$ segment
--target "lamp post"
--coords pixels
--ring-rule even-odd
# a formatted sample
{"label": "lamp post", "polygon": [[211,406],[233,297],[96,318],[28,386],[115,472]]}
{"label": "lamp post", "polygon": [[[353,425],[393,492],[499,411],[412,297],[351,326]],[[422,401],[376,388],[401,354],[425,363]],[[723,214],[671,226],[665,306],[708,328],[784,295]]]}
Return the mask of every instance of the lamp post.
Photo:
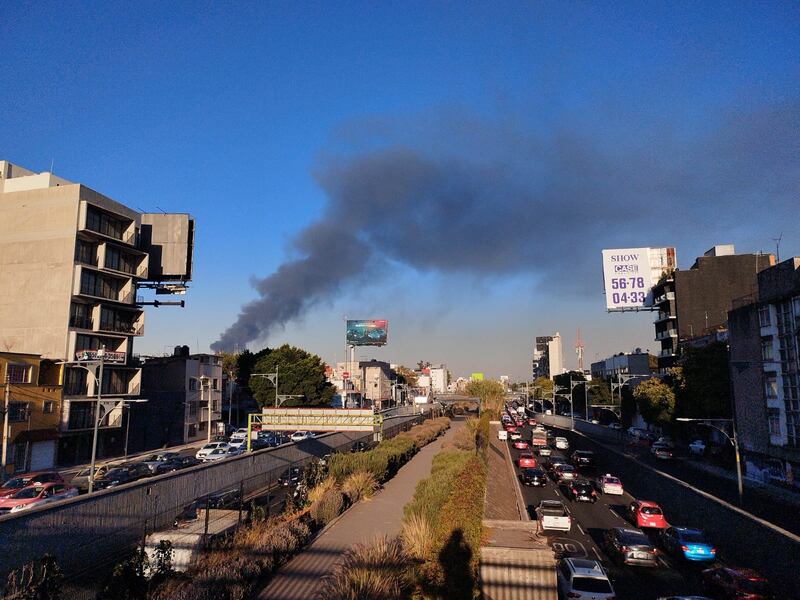
{"label": "lamp post", "polygon": [[7,449],[9,433],[9,420],[10,398],[10,377],[7,367],[6,371],[7,371],[5,379],[4,396],[3,421],[2,442],[2,472],[0,472],[0,480],[5,481],[6,477],[7,457]]}
{"label": "lamp post", "polygon": [[276,371],[273,373],[263,373],[251,374],[251,378],[254,377],[259,377],[267,379],[275,386],[275,408],[278,408],[279,404],[278,383],[278,365],[276,365]]}
{"label": "lamp post", "polygon": [[92,375],[95,381],[96,391],[96,406],[94,415],[92,448],[88,486],[88,492],[90,495],[93,491],[93,481],[96,463],[96,453],[100,419],[100,408],[102,389],[102,385],[105,356],[105,346],[102,347],[96,351],[86,351],[80,352],[75,356],[79,357],[77,362],[65,363],[83,369]]}
{"label": "lamp post", "polygon": [[[737,473],[739,504],[741,507],[743,499],[743,484],[740,453],[736,431],[735,420],[722,418],[713,419],[693,418],[677,418],[676,421],[689,422],[698,422],[704,425],[715,429],[724,435],[732,444],[734,448]],[[730,423],[732,432],[731,436],[723,429],[713,423]]]}

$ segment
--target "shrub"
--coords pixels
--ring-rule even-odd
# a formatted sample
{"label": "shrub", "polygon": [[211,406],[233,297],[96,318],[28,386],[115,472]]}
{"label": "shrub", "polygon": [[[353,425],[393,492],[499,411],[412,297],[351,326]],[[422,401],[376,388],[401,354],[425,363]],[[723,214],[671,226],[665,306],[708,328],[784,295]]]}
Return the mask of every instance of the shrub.
{"label": "shrub", "polygon": [[335,487],[336,483],[332,477],[328,477],[310,490],[308,494],[308,501],[312,504],[319,500]]}
{"label": "shrub", "polygon": [[431,554],[433,530],[425,517],[419,514],[413,513],[403,520],[400,538],[405,552],[409,557],[419,561],[427,559]]}
{"label": "shrub", "polygon": [[395,539],[381,538],[371,545],[359,544],[345,554],[343,561],[325,581],[321,596],[329,600],[400,600],[409,596],[410,583],[406,575],[406,558],[403,553],[401,544]]}
{"label": "shrub", "polygon": [[343,481],[342,490],[352,504],[364,499],[368,499],[374,494],[378,487],[378,483],[372,473],[365,471],[358,471],[350,475]]}
{"label": "shrub", "polygon": [[336,488],[332,488],[323,496],[311,505],[310,510],[310,514],[312,518],[320,527],[324,527],[342,512],[345,504],[345,500],[344,496],[340,490]]}
{"label": "shrub", "polygon": [[439,511],[449,494],[453,480],[475,454],[470,452],[456,449],[450,449],[440,452],[434,457],[430,476],[418,483],[411,501],[404,508],[405,517],[415,514],[424,516],[429,523],[436,522]]}

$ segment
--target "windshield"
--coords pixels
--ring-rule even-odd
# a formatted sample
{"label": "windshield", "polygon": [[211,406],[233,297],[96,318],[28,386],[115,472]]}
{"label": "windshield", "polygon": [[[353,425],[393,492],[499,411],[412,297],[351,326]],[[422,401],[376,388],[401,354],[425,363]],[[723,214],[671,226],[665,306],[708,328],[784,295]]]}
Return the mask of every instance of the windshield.
{"label": "windshield", "polygon": [[25,487],[30,480],[29,478],[17,477],[11,479],[4,484],[3,484],[2,488],[9,489],[16,489],[20,488]]}
{"label": "windshield", "polygon": [[565,465],[559,465],[558,467],[561,472],[570,472],[574,471],[574,467],[573,466],[564,464]]}
{"label": "windshield", "polygon": [[111,479],[116,479],[121,478],[126,476],[126,472],[121,469],[114,469],[105,474],[104,478]]}
{"label": "windshield", "polygon": [[661,515],[662,513],[661,509],[658,507],[643,506],[641,509],[642,514],[657,515]]}
{"label": "windshield", "polygon": [[45,487],[40,486],[30,486],[32,487],[24,488],[12,496],[16,499],[29,499],[38,497]]}
{"label": "windshield", "polygon": [[608,484],[619,484],[620,482],[620,480],[616,478],[612,477],[608,477],[606,478],[605,479],[605,483]]}
{"label": "windshield", "polygon": [[581,577],[573,577],[572,586],[574,590],[578,591],[594,593],[612,593],[612,589],[610,583],[605,579]]}
{"label": "windshield", "polygon": [[686,531],[680,533],[680,537],[682,541],[692,543],[696,543],[705,544],[706,542],[704,535],[702,533],[694,531]]}

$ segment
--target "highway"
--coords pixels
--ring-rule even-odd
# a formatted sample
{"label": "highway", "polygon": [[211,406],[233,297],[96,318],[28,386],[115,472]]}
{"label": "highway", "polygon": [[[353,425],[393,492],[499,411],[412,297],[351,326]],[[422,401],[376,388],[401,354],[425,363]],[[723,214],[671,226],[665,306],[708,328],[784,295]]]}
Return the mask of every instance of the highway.
{"label": "highway", "polygon": [[[603,547],[603,535],[608,528],[632,525],[624,518],[625,509],[634,498],[659,502],[670,525],[704,528],[717,548],[722,563],[755,568],[768,577],[781,598],[799,598],[796,583],[799,548],[795,545],[793,554],[787,556],[757,537],[748,539],[754,529],[742,530],[726,509],[708,500],[698,502],[691,492],[683,493],[673,485],[664,485],[664,478],[641,466],[632,458],[621,456],[578,434],[554,428],[552,434],[566,437],[571,445],[569,451],[553,451],[553,454],[568,457],[575,449],[595,451],[598,466],[582,473],[590,480],[604,473],[610,473],[622,479],[625,490],[624,496],[610,496],[599,493],[595,504],[566,500],[566,492],[551,480],[545,488],[521,486],[522,494],[532,519],[534,509],[542,499],[557,499],[563,501],[573,515],[573,527],[569,533],[548,531],[544,533],[552,547],[566,556],[586,557],[600,560],[608,570],[618,598],[652,600],[661,596],[702,594],[700,572],[704,566],[686,564],[661,553],[659,568],[620,566],[609,559]],[[509,451],[515,463],[515,473],[520,474],[515,461],[521,451],[515,449],[509,439]],[[522,439],[530,439],[530,427],[525,426]],[[651,540],[657,542],[657,534],[650,533]]]}

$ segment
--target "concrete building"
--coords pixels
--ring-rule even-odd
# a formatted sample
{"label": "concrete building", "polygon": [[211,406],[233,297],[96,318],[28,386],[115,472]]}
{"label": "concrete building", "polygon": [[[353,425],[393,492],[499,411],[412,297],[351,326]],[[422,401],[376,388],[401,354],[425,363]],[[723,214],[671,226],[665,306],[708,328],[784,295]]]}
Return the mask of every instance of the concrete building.
{"label": "concrete building", "polygon": [[728,313],[731,309],[734,299],[752,294],[757,286],[756,277],[759,272],[775,264],[774,256],[770,254],[735,254],[734,245],[717,245],[706,252],[687,270],[676,270],[666,274],[653,289],[654,305],[659,308],[655,321],[655,339],[662,345],[658,355],[658,371],[663,373],[675,365],[680,352],[680,346],[703,337],[717,339],[720,331],[727,329]]}
{"label": "concrete building", "polygon": [[365,397],[372,405],[380,408],[384,408],[392,398],[392,373],[389,363],[376,360],[358,362],[361,378],[363,384],[362,391]]}
{"label": "concrete building", "polygon": [[9,404],[8,437],[3,436],[2,443],[5,448],[5,475],[21,472],[48,469],[55,466],[58,433],[62,407],[61,396],[62,391],[59,379],[59,367],[37,355],[16,353],[0,352],[0,402],[5,402],[6,396]]}
{"label": "concrete building", "polygon": [[533,379],[540,377],[547,377],[551,379],[555,376],[564,372],[563,361],[563,352],[560,334],[557,332],[551,336],[538,336],[535,340],[535,345],[532,362],[532,371]]}
{"label": "concrete building", "polygon": [[443,394],[447,392],[448,382],[448,372],[445,365],[433,365],[429,367],[429,373],[431,381],[431,390],[433,394]]}
{"label": "concrete building", "polygon": [[190,354],[189,346],[177,346],[172,356],[145,358],[142,363],[143,394],[148,399],[147,403],[132,405],[130,409],[129,453],[168,446],[207,441],[209,429],[209,404],[211,408],[211,436],[224,433],[224,424],[221,411],[222,401],[223,373],[220,357],[210,354]]}
{"label": "concrete building", "polygon": [[657,358],[647,353],[643,353],[638,347],[634,352],[628,353],[621,353],[593,363],[591,365],[591,375],[592,379],[599,379],[606,380],[617,377],[617,375],[635,375],[650,376],[656,366]]}
{"label": "concrete building", "polygon": [[[78,352],[105,349],[100,408],[101,430],[98,445],[98,457],[121,450],[122,400],[141,394],[141,370],[132,357],[133,338],[144,334],[143,301],[136,292],[146,287],[159,293],[182,292],[191,275],[194,222],[187,214],[142,214],[79,183],[74,183],[46,172],[39,174],[0,160],[0,290],[0,347],[10,352],[36,354],[53,361],[74,361]],[[97,380],[84,369],[65,365],[61,379],[64,389],[60,429],[59,462],[85,461],[91,453],[92,430],[97,408]]]}
{"label": "concrete building", "polygon": [[799,487],[800,463],[800,257],[795,257],[759,272],[757,291],[738,300],[729,315],[729,336],[732,386],[739,442],[748,476]]}

